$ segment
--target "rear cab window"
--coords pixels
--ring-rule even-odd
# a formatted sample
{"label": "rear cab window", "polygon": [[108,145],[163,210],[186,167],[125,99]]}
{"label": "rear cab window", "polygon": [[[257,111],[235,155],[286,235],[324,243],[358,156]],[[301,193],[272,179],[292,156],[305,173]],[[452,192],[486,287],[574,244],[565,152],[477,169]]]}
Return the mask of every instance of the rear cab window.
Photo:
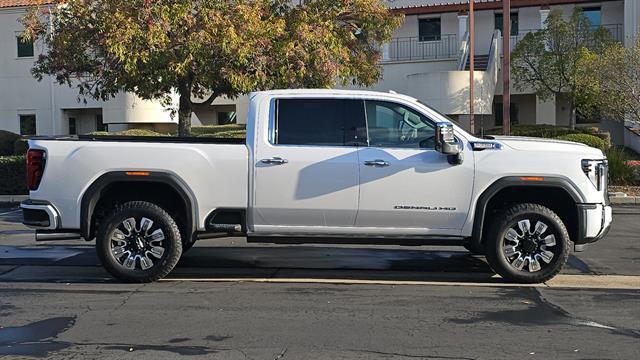
{"label": "rear cab window", "polygon": [[273,145],[334,146],[356,146],[366,144],[366,138],[359,140],[358,129],[364,129],[364,108],[362,100],[346,99],[322,99],[300,98],[276,99],[276,111],[274,128]]}

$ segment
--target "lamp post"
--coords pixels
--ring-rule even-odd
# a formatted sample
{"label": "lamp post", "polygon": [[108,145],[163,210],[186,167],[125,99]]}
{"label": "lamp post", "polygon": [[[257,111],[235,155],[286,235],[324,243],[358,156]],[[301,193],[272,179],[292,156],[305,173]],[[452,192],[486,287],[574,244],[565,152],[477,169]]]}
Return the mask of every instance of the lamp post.
{"label": "lamp post", "polygon": [[470,131],[473,135],[475,133],[474,118],[474,59],[475,55],[474,54],[475,41],[474,26],[474,0],[469,0],[469,65],[470,63],[469,70],[470,77],[469,86],[469,111]]}
{"label": "lamp post", "polygon": [[502,126],[504,135],[510,135],[510,32],[511,28],[510,7],[510,0],[503,0],[503,56],[503,64],[502,68],[503,80],[503,122]]}

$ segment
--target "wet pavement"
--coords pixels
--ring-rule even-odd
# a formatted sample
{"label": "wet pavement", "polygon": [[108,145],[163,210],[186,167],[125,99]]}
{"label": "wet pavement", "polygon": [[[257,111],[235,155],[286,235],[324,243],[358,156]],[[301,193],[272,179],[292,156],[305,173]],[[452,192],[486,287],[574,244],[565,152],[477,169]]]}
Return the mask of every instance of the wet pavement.
{"label": "wet pavement", "polygon": [[[174,358],[215,359],[539,359],[640,359],[640,286],[621,289],[588,286],[578,289],[548,286],[528,287],[506,284],[495,278],[482,257],[469,255],[463,248],[263,245],[248,244],[241,238],[201,241],[185,256],[167,281],[150,284],[121,284],[113,281],[99,265],[92,243],[77,241],[35,244],[32,233],[20,225],[20,213],[0,208],[0,358],[103,359],[170,359]],[[562,276],[585,279],[619,275],[634,282],[640,271],[640,208],[618,208],[608,238],[571,257]],[[277,283],[277,279],[289,279],[292,283]],[[275,279],[275,283],[251,282]],[[222,279],[234,279],[227,282],[213,282]],[[344,283],[330,283],[335,278]]]}

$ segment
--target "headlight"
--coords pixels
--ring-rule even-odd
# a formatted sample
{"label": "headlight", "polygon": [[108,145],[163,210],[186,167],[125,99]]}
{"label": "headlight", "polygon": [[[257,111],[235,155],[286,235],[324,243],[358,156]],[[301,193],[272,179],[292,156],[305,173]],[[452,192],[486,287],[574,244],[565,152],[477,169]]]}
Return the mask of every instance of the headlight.
{"label": "headlight", "polygon": [[596,160],[584,159],[581,164],[583,171],[597,190],[601,191],[605,189],[607,185],[608,167],[608,163],[606,159]]}

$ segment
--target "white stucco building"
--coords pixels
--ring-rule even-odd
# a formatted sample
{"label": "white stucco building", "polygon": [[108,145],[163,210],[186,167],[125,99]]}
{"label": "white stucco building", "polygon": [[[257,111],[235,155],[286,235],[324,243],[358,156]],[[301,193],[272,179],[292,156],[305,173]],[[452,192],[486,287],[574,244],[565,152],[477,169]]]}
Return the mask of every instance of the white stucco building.
{"label": "white stucco building", "polygon": [[[29,73],[35,57],[41,50],[38,45],[20,44],[18,38],[22,29],[18,19],[24,14],[26,7],[35,3],[47,3],[47,0],[0,0],[0,128],[18,133],[57,134],[83,133],[106,128],[111,131],[135,127],[149,128],[164,131],[175,128],[175,122],[159,103],[141,100],[130,94],[121,94],[114,99],[106,102],[97,101],[79,102],[76,90],[54,84],[49,77],[38,83]],[[405,14],[405,20],[390,43],[384,46],[383,79],[371,89],[385,91],[393,90],[413,96],[464,123],[468,120],[469,74],[466,69],[468,61],[468,0],[386,0],[388,8]],[[512,14],[511,45],[515,45],[526,33],[540,29],[551,10],[558,8],[568,17],[577,5],[582,8],[595,26],[601,26],[609,30],[614,38],[629,45],[637,35],[640,24],[640,0],[511,0]],[[476,82],[474,86],[475,96],[476,130],[492,128],[500,124],[502,115],[501,46],[502,2],[498,0],[476,0],[475,25]],[[522,91],[512,88],[511,121],[523,124],[551,124],[566,125],[569,121],[569,106],[563,98],[540,101],[532,91]],[[214,124],[232,119],[240,124],[246,122],[247,101],[246,96],[231,100],[219,98],[206,110],[196,111],[193,123]]]}

